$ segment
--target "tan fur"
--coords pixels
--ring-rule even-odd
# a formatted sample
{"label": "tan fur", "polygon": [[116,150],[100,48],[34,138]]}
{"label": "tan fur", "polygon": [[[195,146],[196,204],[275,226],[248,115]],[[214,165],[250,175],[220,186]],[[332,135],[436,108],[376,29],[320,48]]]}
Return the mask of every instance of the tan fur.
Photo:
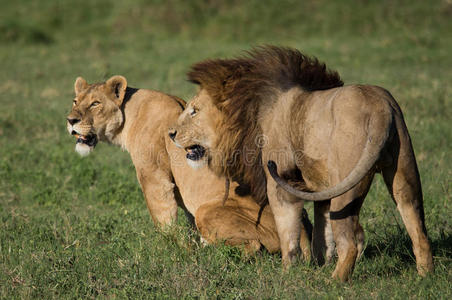
{"label": "tan fur", "polygon": [[[188,79],[200,85],[200,91],[189,104],[172,130],[178,134],[173,138],[180,147],[185,148],[196,144],[205,147],[207,155],[203,158],[218,175],[225,175],[250,185],[256,199],[261,200],[267,196],[274,215],[281,243],[283,262],[289,265],[298,251],[297,239],[300,235],[299,217],[303,206],[302,198],[316,200],[327,199],[324,195],[333,195],[331,201],[315,202],[315,222],[313,248],[316,260],[323,263],[326,250],[326,260],[331,259],[334,238],[339,259],[333,276],[345,282],[350,276],[356,260],[362,250],[364,234],[358,218],[361,206],[376,172],[382,173],[390,193],[397,205],[412,241],[419,274],[423,275],[433,270],[432,255],[425,227],[421,186],[413,150],[401,110],[390,93],[379,87],[364,85],[343,86],[338,74],[327,70],[325,65],[292,49],[272,47],[263,47],[250,52],[248,57],[226,60],[210,60],[193,65]],[[289,181],[302,181],[312,193],[296,191]],[[279,171],[271,176],[266,166],[268,161],[274,161]],[[253,160],[245,159],[251,149]],[[258,138],[266,140],[263,144],[255,143]],[[197,112],[194,116],[189,114],[193,109]],[[282,184],[277,184],[273,178]]]}
{"label": "tan fur", "polygon": [[[143,191],[149,211],[155,223],[159,225],[168,225],[174,222],[177,216],[178,205],[195,217],[196,224],[203,238],[210,243],[224,240],[227,244],[236,245],[243,244],[252,251],[264,246],[271,252],[279,251],[279,241],[272,213],[266,206],[260,214],[261,207],[249,196],[240,196],[235,193],[238,183],[231,183],[229,190],[229,197],[222,206],[225,193],[225,178],[216,177],[206,166],[196,171],[187,165],[184,152],[169,141],[167,133],[169,125],[175,122],[186,104],[182,100],[156,91],[127,87],[127,80],[121,76],[114,76],[105,83],[88,85],[83,78],[77,78],[74,86],[76,95],[72,109],[68,117],[74,124],[67,123],[69,133],[83,135],[96,134],[99,140],[120,146],[129,152],[136,169],[137,177]],[[94,101],[100,102],[96,105],[90,106]]]}

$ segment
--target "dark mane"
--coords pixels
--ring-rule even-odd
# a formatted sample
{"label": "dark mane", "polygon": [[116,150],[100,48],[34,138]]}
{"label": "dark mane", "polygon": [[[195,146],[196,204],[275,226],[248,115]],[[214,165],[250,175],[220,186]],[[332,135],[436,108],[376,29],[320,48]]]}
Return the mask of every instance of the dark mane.
{"label": "dark mane", "polygon": [[[320,63],[316,58],[311,58],[294,49],[271,46],[264,46],[248,51],[244,56],[232,59],[223,59],[207,60],[193,65],[188,74],[188,79],[192,82],[200,85],[209,95],[220,110],[226,114],[224,128],[217,128],[221,135],[220,141],[216,148],[223,155],[221,159],[217,156],[212,158],[211,167],[215,172],[249,185],[256,201],[263,202],[266,196],[266,186],[264,170],[262,166],[260,146],[256,142],[256,138],[262,133],[257,121],[260,105],[265,101],[271,101],[275,95],[297,86],[307,91],[322,90],[343,86],[343,83],[337,72],[328,70],[324,63]],[[245,161],[243,153],[250,153],[255,152],[254,162]]]}
{"label": "dark mane", "polygon": [[[193,65],[188,74],[189,81],[200,85],[216,100],[220,102],[228,99],[232,102],[243,102],[251,99],[244,99],[247,93],[261,94],[263,90],[276,89],[284,92],[297,85],[307,91],[322,90],[343,86],[343,82],[337,72],[328,70],[325,64],[320,62],[315,58],[308,57],[295,49],[272,46],[262,46],[246,52],[245,56],[232,59],[223,59],[207,60]],[[241,94],[239,82],[244,82],[240,85],[246,85],[248,91],[245,95]]]}

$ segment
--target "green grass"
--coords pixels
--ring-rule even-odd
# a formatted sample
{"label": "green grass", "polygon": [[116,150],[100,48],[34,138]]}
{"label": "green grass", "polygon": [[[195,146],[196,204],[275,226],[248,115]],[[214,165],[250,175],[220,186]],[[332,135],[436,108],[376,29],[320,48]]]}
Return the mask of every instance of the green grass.
{"label": "green grass", "polygon": [[[9,1],[1,0],[0,17],[0,298],[7,298],[197,298],[391,298],[452,299],[452,186],[451,182],[452,114],[452,5],[450,1],[266,1],[105,1]],[[65,119],[73,97],[73,83],[77,76],[84,76],[90,82],[103,80],[114,74],[124,75],[132,86],[156,89],[189,99],[196,90],[185,79],[185,73],[192,63],[208,57],[229,57],[253,46],[266,43],[296,47],[327,62],[328,66],[339,71],[346,83],[370,83],[383,86],[391,91],[403,109],[417,156],[423,184],[427,225],[434,253],[436,273],[423,279],[417,276],[409,238],[398,214],[380,178],[376,179],[360,216],[366,233],[366,247],[363,258],[357,265],[351,283],[341,284],[330,279],[333,266],[317,267],[300,262],[287,273],[281,271],[280,256],[263,252],[254,257],[243,255],[239,249],[222,246],[200,247],[196,233],[191,232],[183,216],[171,231],[162,233],[152,224],[128,154],[111,146],[100,144],[92,155],[83,159],[74,153],[74,140],[66,132]],[[312,215],[312,204],[306,204],[308,209]]]}

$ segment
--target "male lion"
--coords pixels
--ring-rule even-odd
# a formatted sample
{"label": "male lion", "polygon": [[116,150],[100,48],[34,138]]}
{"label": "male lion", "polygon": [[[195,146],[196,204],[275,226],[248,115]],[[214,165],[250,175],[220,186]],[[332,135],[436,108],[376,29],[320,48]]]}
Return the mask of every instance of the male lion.
{"label": "male lion", "polygon": [[[200,89],[168,134],[178,146],[198,155],[186,156],[198,165],[207,164],[216,173],[249,185],[255,199],[268,198],[275,219],[280,240],[284,265],[289,265],[297,252],[300,227],[298,222],[303,206],[303,200],[315,201],[315,212],[313,244],[313,256],[319,261],[323,260],[322,254],[328,245],[327,256],[331,256],[331,244],[329,231],[331,227],[338,254],[338,262],[332,277],[345,281],[350,277],[363,239],[363,232],[358,220],[359,211],[376,172],[381,173],[401,215],[413,244],[419,274],[423,275],[433,270],[432,256],[424,222],[423,200],[417,166],[409,135],[400,108],[389,92],[379,87],[367,85],[344,85],[337,73],[326,69],[325,65],[292,49],[267,46],[248,52],[248,56],[231,59],[208,60],[194,65],[188,75],[190,81],[200,85]],[[308,191],[301,191],[293,187],[293,182],[304,182]],[[275,167],[279,168],[280,178]]]}
{"label": "male lion", "polygon": [[[145,197],[150,214],[157,225],[169,225],[176,219],[178,205],[195,217],[195,223],[205,241],[212,243],[222,240],[231,245],[244,245],[247,250],[252,252],[263,246],[271,253],[279,250],[279,241],[272,213],[268,206],[262,208],[249,196],[241,196],[235,193],[238,184],[231,184],[228,194],[232,196],[224,201],[225,189],[225,180],[218,177],[206,167],[196,171],[187,165],[184,151],[176,147],[169,139],[167,133],[170,124],[174,123],[186,105],[181,99],[155,91],[128,87],[126,79],[121,76],[113,76],[104,83],[89,84],[82,78],[77,78],[75,85],[75,97],[71,111],[67,118],[67,128],[69,133],[77,137],[76,149],[80,154],[85,155],[92,151],[98,140],[121,146],[129,152],[136,169],[137,176]],[[305,233],[302,237],[302,247],[309,256],[309,236]]]}

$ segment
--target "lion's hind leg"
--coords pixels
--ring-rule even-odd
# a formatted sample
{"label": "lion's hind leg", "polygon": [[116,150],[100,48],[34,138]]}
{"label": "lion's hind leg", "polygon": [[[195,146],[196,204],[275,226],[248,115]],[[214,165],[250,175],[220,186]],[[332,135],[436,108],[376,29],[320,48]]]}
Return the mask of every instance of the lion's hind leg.
{"label": "lion's hind leg", "polygon": [[312,249],[314,260],[318,265],[322,265],[330,263],[333,257],[335,250],[335,245],[329,215],[330,205],[330,201],[319,201],[314,203],[314,226],[312,242]]}
{"label": "lion's hind leg", "polygon": [[332,276],[342,281],[348,280],[352,273],[356,262],[359,258],[361,254],[363,246],[364,234],[363,230],[359,222],[359,213],[364,200],[369,190],[374,174],[372,171],[356,186],[352,189],[344,194],[331,200],[330,213],[330,220],[337,252],[338,256],[338,262]]}
{"label": "lion's hind leg", "polygon": [[358,221],[355,225],[355,238],[357,245],[358,254],[356,260],[357,261],[360,259],[363,253],[364,249],[364,240],[365,236],[363,228],[359,223]]}
{"label": "lion's hind leg", "polygon": [[391,147],[399,150],[398,153],[394,153],[394,163],[390,166],[388,166],[382,170],[383,177],[389,191],[396,204],[409,235],[411,239],[416,260],[418,273],[422,276],[434,270],[432,254],[429,241],[427,235],[424,218],[423,199],[420,179],[411,143],[407,132],[403,132],[400,130],[398,138],[395,142],[399,143],[400,147]]}
{"label": "lion's hind leg", "polygon": [[[313,236],[312,241],[312,245],[314,260],[318,265],[328,264],[332,262],[336,248],[331,227],[331,223],[329,215],[330,205],[330,201],[314,202],[315,219]],[[364,240],[365,236],[363,228],[359,222],[354,222],[355,229],[354,231],[357,250],[358,252],[356,260],[357,262],[361,257],[364,250]]]}
{"label": "lion's hind leg", "polygon": [[[338,256],[338,259],[336,267],[331,277],[341,280],[339,281],[347,281],[350,277],[353,271],[358,255],[358,245],[354,229],[357,226],[359,209],[356,212],[356,201],[352,190],[347,193],[332,200],[330,216],[332,230]],[[350,203],[344,206],[343,203]]]}

